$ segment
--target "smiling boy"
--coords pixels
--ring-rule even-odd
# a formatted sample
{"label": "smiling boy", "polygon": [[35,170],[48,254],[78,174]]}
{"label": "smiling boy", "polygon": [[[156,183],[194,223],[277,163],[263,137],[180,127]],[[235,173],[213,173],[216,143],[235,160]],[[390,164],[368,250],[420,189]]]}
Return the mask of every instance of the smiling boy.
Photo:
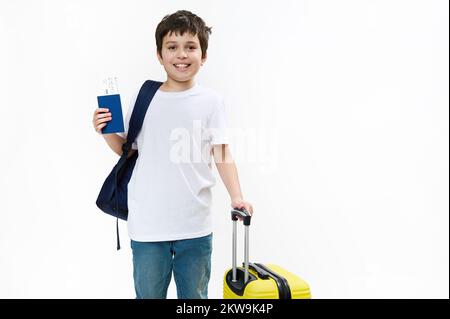
{"label": "smiling boy", "polygon": [[[167,78],[157,91],[151,103],[142,127],[129,155],[138,149],[139,156],[128,186],[128,217],[127,224],[133,256],[133,273],[136,298],[166,298],[168,286],[173,272],[179,298],[207,298],[210,275],[212,244],[212,234],[211,189],[215,183],[211,165],[211,156],[230,197],[232,208],[245,208],[251,215],[253,211],[252,205],[243,199],[236,167],[230,152],[226,134],[226,122],[223,98],[216,92],[195,82],[195,76],[206,61],[209,35],[211,30],[200,17],[188,11],[182,10],[164,17],[157,27],[155,34],[158,60],[167,73]],[[103,134],[104,139],[115,153],[122,155],[122,144],[126,142],[129,122],[136,98],[136,92],[125,120],[125,134]],[[93,123],[98,134],[111,118],[111,114],[101,109],[95,111]],[[180,161],[177,156],[181,138],[185,140],[183,152],[189,153]],[[196,125],[202,134],[194,134]],[[194,156],[197,151],[202,156]]]}

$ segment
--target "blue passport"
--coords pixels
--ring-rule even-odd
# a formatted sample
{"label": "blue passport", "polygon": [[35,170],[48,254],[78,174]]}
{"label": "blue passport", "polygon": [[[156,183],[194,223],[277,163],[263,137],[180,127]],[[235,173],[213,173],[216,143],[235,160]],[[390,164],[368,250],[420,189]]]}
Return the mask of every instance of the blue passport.
{"label": "blue passport", "polygon": [[112,95],[97,96],[98,104],[98,108],[108,108],[110,113],[111,113],[112,119],[111,121],[107,122],[106,126],[102,130],[102,134],[108,134],[113,133],[124,132],[124,124],[120,96],[119,94],[114,94]]}

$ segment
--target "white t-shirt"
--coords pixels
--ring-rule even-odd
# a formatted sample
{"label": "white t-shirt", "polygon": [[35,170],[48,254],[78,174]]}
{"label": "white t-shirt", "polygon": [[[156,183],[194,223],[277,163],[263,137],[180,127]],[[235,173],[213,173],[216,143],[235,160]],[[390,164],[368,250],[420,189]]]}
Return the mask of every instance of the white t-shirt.
{"label": "white t-shirt", "polygon": [[[226,120],[223,98],[214,91],[196,83],[192,88],[179,92],[166,92],[158,90],[153,98],[145,117],[142,128],[131,148],[138,149],[139,155],[128,185],[128,230],[130,238],[136,241],[164,241],[193,238],[205,236],[212,232],[211,188],[216,182],[212,172],[211,146],[215,144],[228,144],[226,134]],[[125,133],[118,134],[126,138],[129,122],[137,96],[138,91],[132,99],[125,121]]]}

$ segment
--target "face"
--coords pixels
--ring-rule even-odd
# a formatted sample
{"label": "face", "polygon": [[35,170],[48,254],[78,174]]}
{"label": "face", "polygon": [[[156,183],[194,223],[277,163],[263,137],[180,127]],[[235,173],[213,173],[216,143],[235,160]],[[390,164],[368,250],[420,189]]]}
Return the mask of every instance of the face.
{"label": "face", "polygon": [[178,82],[183,82],[191,80],[199,70],[201,65],[206,61],[206,54],[204,59],[202,59],[202,52],[197,34],[194,36],[186,31],[183,36],[172,33],[168,33],[163,39],[162,48],[161,52],[162,56],[158,55],[158,59],[163,66],[169,78]]}

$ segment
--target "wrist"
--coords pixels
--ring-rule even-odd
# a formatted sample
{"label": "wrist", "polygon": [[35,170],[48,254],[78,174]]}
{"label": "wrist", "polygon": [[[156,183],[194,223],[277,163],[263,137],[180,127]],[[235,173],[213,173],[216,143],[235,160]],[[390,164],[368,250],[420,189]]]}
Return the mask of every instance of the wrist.
{"label": "wrist", "polygon": [[232,202],[236,201],[240,201],[243,200],[243,196],[241,195],[235,195],[237,196],[232,196],[231,199]]}

